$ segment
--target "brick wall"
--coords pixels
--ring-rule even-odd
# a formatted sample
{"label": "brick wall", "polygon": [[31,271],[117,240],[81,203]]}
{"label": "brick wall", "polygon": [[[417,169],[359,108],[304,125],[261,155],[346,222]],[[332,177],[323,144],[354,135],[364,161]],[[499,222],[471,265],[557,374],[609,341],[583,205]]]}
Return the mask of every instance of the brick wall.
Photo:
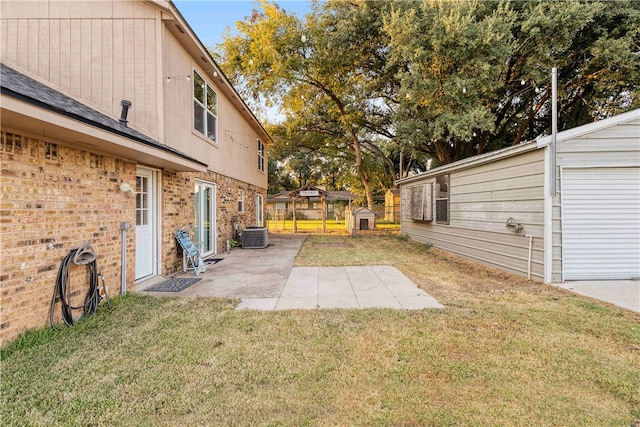
{"label": "brick wall", "polygon": [[[162,178],[163,222],[162,233],[163,275],[170,275],[182,269],[182,258],[173,234],[174,230],[187,226],[192,238],[195,217],[194,198],[193,192],[196,179],[215,185],[216,193],[216,246],[218,254],[225,251],[227,240],[232,240],[235,223],[239,230],[256,225],[256,208],[255,199],[258,194],[262,194],[266,204],[266,190],[249,184],[214,172],[202,173],[169,172],[165,171]],[[244,213],[238,213],[238,189],[244,190]]]}
{"label": "brick wall", "polygon": [[[135,196],[120,191],[119,187],[124,181],[135,187],[137,165],[114,158],[72,148],[40,138],[32,138],[3,128],[1,133],[0,218],[0,343],[14,339],[25,330],[47,326],[50,303],[60,263],[70,250],[89,242],[96,249],[98,269],[105,275],[111,297],[119,294],[121,279],[121,222],[129,222],[132,227],[127,234],[127,288],[135,291]],[[193,188],[196,179],[214,184],[216,189],[216,237],[217,253],[224,252],[227,242],[233,235],[233,224],[237,224],[239,230],[256,225],[255,197],[261,193],[266,202],[266,190],[216,173],[192,173],[163,171],[161,179],[161,275],[167,276],[182,270],[182,258],[173,234],[174,230],[189,225],[192,237],[195,214]],[[72,303],[79,306],[87,292],[87,266],[72,266],[70,280],[74,296]],[[238,213],[238,189],[244,189],[244,213]],[[60,309],[56,304],[55,320],[60,321]]]}
{"label": "brick wall", "polygon": [[189,227],[190,234],[193,239],[193,231],[192,227],[195,219],[194,200],[193,190],[194,184],[192,173],[172,172],[164,171],[162,175],[162,205],[161,209],[163,213],[161,237],[162,253],[163,258],[161,275],[168,276],[182,269],[182,261],[181,250],[178,249],[178,245],[173,235],[174,231],[186,226]]}
{"label": "brick wall", "polygon": [[[136,164],[67,147],[54,142],[25,136],[3,129],[1,134],[0,151],[1,161],[0,192],[0,342],[13,339],[25,330],[45,326],[48,322],[49,307],[60,262],[69,251],[86,243],[93,245],[97,254],[98,269],[104,274],[111,296],[116,295],[120,290],[121,242],[120,222],[127,221],[135,225],[135,198],[122,193],[119,189],[120,182],[135,183]],[[76,297],[71,301],[75,304],[83,300],[87,290],[87,266],[73,266],[70,271],[71,288]],[[134,260],[134,237],[132,232],[127,240],[127,259]],[[127,274],[129,285],[133,287],[134,263],[129,261]],[[54,314],[59,321],[59,304]]]}

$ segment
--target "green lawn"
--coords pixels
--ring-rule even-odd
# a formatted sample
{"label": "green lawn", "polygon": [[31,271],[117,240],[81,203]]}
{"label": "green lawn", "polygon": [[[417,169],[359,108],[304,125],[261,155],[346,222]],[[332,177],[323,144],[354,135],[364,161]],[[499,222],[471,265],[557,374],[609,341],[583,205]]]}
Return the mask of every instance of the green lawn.
{"label": "green lawn", "polygon": [[[304,220],[297,220],[297,228],[300,233],[314,233],[312,234],[322,233],[322,220],[310,219],[306,219]],[[293,220],[270,220],[267,221],[267,226],[270,232],[281,232],[289,233],[293,231]],[[328,219],[326,222],[326,226],[327,234],[347,234],[347,231],[344,220],[337,221],[334,219]],[[399,224],[387,223],[383,221],[376,222],[376,230],[388,231],[399,230],[400,226]]]}
{"label": "green lawn", "polygon": [[627,426],[640,419],[640,315],[462,260],[438,250],[393,236],[312,236],[307,239],[296,261],[297,265],[360,265],[369,263],[394,265],[448,307],[444,310],[400,311],[378,309],[268,312],[234,311],[236,301],[205,298],[188,299],[147,297],[133,293],[114,300],[114,312],[102,310],[69,329],[36,331],[2,349],[2,425],[95,425],[150,426],[163,425],[412,426],[450,425],[471,426]]}

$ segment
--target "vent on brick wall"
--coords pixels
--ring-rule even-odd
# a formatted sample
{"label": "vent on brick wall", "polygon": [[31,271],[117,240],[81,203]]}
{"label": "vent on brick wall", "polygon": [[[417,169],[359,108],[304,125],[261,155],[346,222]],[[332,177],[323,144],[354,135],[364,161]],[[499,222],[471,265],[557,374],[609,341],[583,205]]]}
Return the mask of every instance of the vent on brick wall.
{"label": "vent on brick wall", "polygon": [[267,247],[268,243],[268,232],[267,228],[247,228],[242,231],[242,248],[263,248]]}

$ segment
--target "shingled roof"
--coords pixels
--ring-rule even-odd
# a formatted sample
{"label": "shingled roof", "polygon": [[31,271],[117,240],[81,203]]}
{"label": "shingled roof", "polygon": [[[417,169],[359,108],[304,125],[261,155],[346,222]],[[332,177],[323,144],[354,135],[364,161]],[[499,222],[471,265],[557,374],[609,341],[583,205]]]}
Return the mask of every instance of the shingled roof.
{"label": "shingled roof", "polygon": [[11,68],[4,64],[0,63],[0,94],[11,97],[39,107],[126,138],[147,146],[162,150],[203,166],[207,166],[206,164],[158,141],[142,133],[128,127],[124,124],[95,110],[88,106]]}

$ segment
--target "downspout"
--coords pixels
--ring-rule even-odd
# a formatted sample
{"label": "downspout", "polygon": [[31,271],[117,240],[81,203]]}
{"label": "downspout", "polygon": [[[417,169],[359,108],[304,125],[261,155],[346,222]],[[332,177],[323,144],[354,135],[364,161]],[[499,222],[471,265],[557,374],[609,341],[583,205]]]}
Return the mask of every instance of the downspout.
{"label": "downspout", "polygon": [[533,235],[524,235],[524,237],[528,237],[529,238],[528,251],[528,260],[527,277],[530,281],[531,277],[532,256],[532,247]]}
{"label": "downspout", "polygon": [[552,176],[551,175],[550,164],[551,160],[551,148],[547,145],[544,149],[544,172],[545,176],[544,185],[544,196],[543,200],[544,210],[543,253],[544,265],[544,283],[553,283],[553,220],[553,211],[554,207],[553,202],[554,197],[551,194],[550,188]]}

